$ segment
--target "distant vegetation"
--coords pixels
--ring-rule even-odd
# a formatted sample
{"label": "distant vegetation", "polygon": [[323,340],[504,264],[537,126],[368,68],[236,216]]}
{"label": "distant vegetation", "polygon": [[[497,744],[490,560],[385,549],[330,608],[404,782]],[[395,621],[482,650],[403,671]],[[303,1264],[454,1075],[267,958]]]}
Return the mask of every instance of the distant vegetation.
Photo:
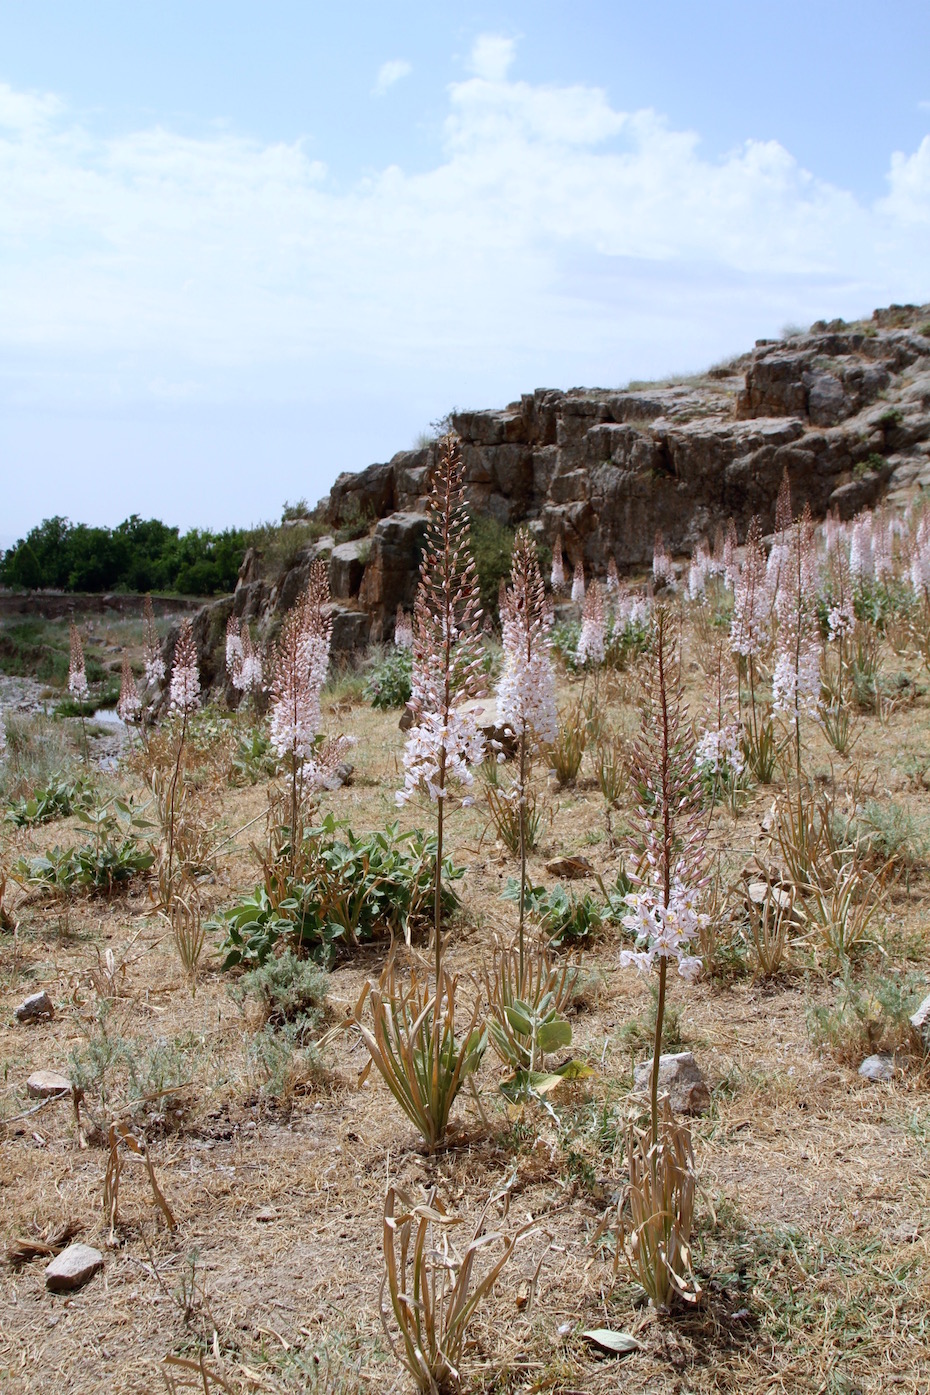
{"label": "distant vegetation", "polygon": [[233,591],[244,552],[251,542],[253,530],[228,529],[218,533],[193,529],[181,535],[178,528],[134,515],[112,529],[72,523],[59,515],[45,520],[0,557],[0,584],[15,588],[95,592],[119,590],[169,592],[194,595],[210,595]]}

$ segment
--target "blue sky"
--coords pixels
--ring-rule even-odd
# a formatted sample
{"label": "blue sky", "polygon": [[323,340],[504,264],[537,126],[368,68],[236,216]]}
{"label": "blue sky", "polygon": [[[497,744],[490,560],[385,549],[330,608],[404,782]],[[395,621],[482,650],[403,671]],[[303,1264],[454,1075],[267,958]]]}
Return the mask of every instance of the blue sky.
{"label": "blue sky", "polygon": [[338,472],[388,457],[451,406],[497,406],[537,386],[604,385],[703,366],[793,322],[861,314],[892,300],[930,300],[930,10],[926,3],[805,0],[643,4],[542,1],[475,5],[142,0],[126,3],[0,1],[0,543],[52,512],[113,524],[133,510],[183,524],[218,526],[276,516],[285,498],[319,498]]}

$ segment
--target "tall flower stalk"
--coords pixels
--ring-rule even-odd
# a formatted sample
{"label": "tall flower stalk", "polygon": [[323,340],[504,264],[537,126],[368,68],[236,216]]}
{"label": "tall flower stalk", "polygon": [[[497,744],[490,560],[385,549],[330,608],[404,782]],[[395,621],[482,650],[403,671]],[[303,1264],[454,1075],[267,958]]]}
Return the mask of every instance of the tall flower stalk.
{"label": "tall flower stalk", "polygon": [[332,623],[325,610],[329,597],[328,571],[324,562],[317,560],[312,564],[306,590],[298,602],[285,618],[278,643],[271,689],[270,741],[277,755],[288,762],[291,782],[291,845],[292,865],[297,855],[299,816],[306,788],[318,788],[329,772],[337,754],[332,745],[320,748],[317,741],[321,720],[320,695],[328,670]]}
{"label": "tall flower stalk", "polygon": [[442,962],[441,921],[441,884],[445,808],[451,779],[470,787],[474,780],[469,765],[482,761],[485,742],[474,711],[466,710],[466,703],[484,694],[483,647],[480,635],[481,614],[477,573],[471,550],[469,517],[465,505],[463,464],[457,441],[448,435],[441,443],[428,504],[428,520],[413,621],[414,638],[409,708],[413,717],[404,754],[405,782],[395,796],[399,805],[406,803],[418,789],[424,789],[437,806],[437,841],[434,890],[434,948],[437,999],[440,991]]}
{"label": "tall flower stalk", "polygon": [[773,681],[773,708],[787,717],[793,730],[798,781],[802,780],[800,720],[803,715],[818,718],[821,686],[819,624],[817,612],[818,582],[814,527],[809,508],[805,506],[804,513],[788,534],[775,602],[778,624],[777,653]]}
{"label": "tall flower stalk", "polygon": [[[742,567],[734,582],[734,601],[730,632],[730,644],[738,665],[745,663],[749,692],[748,745],[751,757],[760,750],[760,727],[757,706],[758,667],[761,655],[767,646],[772,605],[759,517],[752,518],[747,536]],[[740,716],[742,716],[742,701],[740,692]]]}
{"label": "tall flower stalk", "polygon": [[166,909],[170,909],[173,892],[173,867],[176,801],[189,718],[200,704],[200,686],[196,644],[190,619],[182,623],[175,647],[170,684],[170,705],[172,712],[182,715],[174,771],[169,791],[168,810],[168,863],[165,890]]}
{"label": "tall flower stalk", "polygon": [[79,706],[82,729],[83,749],[85,766],[88,764],[88,750],[84,709],[89,693],[89,686],[86,674],[85,660],[80,632],[72,622],[69,629],[70,643],[70,657],[68,683],[68,690]]}
{"label": "tall flower stalk", "polygon": [[520,888],[518,932],[519,970],[522,983],[525,956],[524,935],[526,876],[526,830],[527,782],[533,754],[540,744],[550,744],[556,740],[558,728],[554,676],[550,654],[551,642],[552,612],[546,598],[535,545],[528,531],[521,529],[516,536],[512,558],[510,588],[503,591],[500,606],[504,665],[497,689],[498,719],[515,735],[518,745],[518,761]]}
{"label": "tall flower stalk", "polygon": [[617,1212],[618,1232],[617,1251],[657,1307],[667,1306],[676,1294],[692,1302],[699,1292],[692,1273],[689,1247],[696,1181],[688,1123],[675,1121],[666,1098],[659,1100],[658,1085],[669,963],[675,960],[680,975],[691,982],[699,974],[702,961],[690,952],[705,921],[695,907],[702,865],[705,829],[700,820],[700,788],[697,774],[694,739],[683,708],[679,627],[668,606],[656,606],[653,657],[643,697],[641,732],[632,752],[631,770],[640,794],[638,825],[643,890],[626,898],[632,912],[623,922],[636,933],[637,949],[621,953],[621,963],[649,971],[658,963],[659,981],[650,1088],[650,1125],[647,1132],[630,1123],[626,1140],[629,1180]]}
{"label": "tall flower stalk", "polygon": [[683,706],[679,624],[669,607],[657,604],[654,615],[653,660],[647,673],[642,700],[641,729],[631,753],[631,773],[640,798],[636,814],[637,846],[645,866],[643,890],[627,898],[633,913],[623,922],[636,933],[638,949],[621,953],[621,965],[648,971],[658,962],[659,980],[651,1082],[651,1123],[653,1144],[658,1138],[658,1069],[661,1052],[669,961],[676,960],[680,977],[693,982],[701,970],[701,960],[689,952],[702,925],[694,904],[700,885],[706,827],[700,818],[702,799],[694,736]]}

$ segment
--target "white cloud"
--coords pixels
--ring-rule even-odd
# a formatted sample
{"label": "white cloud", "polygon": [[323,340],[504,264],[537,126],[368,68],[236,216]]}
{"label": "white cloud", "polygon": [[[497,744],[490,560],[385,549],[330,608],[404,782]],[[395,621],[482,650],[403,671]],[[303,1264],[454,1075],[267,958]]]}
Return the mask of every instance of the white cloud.
{"label": "white cloud", "polygon": [[158,400],[281,401],[338,395],[375,381],[386,391],[448,392],[460,401],[490,402],[539,383],[606,382],[706,361],[792,319],[865,311],[875,304],[927,298],[926,229],[930,211],[930,137],[914,153],[890,156],[887,196],[872,206],[809,173],[777,142],[750,141],[716,160],[703,155],[697,133],[673,129],[655,111],[617,111],[600,88],[538,85],[507,79],[514,42],[483,35],[472,53],[472,75],[450,87],[443,157],[423,173],[391,166],[345,190],[297,142],[269,145],[224,130],[195,139],[158,126],[109,140],[86,132],[57,99],[0,89],[0,391],[8,403]]}
{"label": "white cloud", "polygon": [[918,109],[923,110],[930,110],[930,100],[921,100],[917,102]]}
{"label": "white cloud", "polygon": [[505,81],[507,73],[514,60],[515,40],[500,35],[485,34],[479,36],[473,45],[469,60],[468,66],[477,78],[492,83],[501,83]]}
{"label": "white cloud", "polygon": [[386,61],[379,69],[372,95],[382,96],[395,84],[410,74],[413,66],[406,60],[399,59]]}

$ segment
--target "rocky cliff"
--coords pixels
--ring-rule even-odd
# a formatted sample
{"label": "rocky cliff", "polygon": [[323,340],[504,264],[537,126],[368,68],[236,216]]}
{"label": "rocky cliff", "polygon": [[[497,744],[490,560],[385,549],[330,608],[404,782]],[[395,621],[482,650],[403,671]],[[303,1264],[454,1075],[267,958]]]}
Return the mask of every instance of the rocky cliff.
{"label": "rocky cliff", "polygon": [[[501,410],[456,412],[451,425],[461,439],[469,498],[474,508],[510,526],[525,521],[551,543],[560,530],[571,564],[582,558],[589,573],[603,573],[612,554],[622,572],[649,566],[658,530],[672,555],[686,553],[732,516],[742,537],[754,513],[770,528],[781,474],[787,468],[796,507],[808,502],[817,517],[834,508],[845,518],[883,498],[899,504],[930,483],[930,305],[878,309],[868,322],[816,322],[808,332],[780,340],[758,340],[752,352],[691,379],[617,389],[536,390]],[[396,606],[413,604],[428,480],[434,456],[433,446],[396,454],[389,462],[339,477],[318,512],[332,532],[298,549],[289,566],[276,572],[256,551],[246,556],[235,595],[208,607],[196,620],[208,683],[218,677],[217,645],[231,611],[265,629],[295,601],[314,557],[328,556],[334,603],[334,649],[347,650],[391,637]],[[363,531],[367,535],[340,542],[340,533]]]}

